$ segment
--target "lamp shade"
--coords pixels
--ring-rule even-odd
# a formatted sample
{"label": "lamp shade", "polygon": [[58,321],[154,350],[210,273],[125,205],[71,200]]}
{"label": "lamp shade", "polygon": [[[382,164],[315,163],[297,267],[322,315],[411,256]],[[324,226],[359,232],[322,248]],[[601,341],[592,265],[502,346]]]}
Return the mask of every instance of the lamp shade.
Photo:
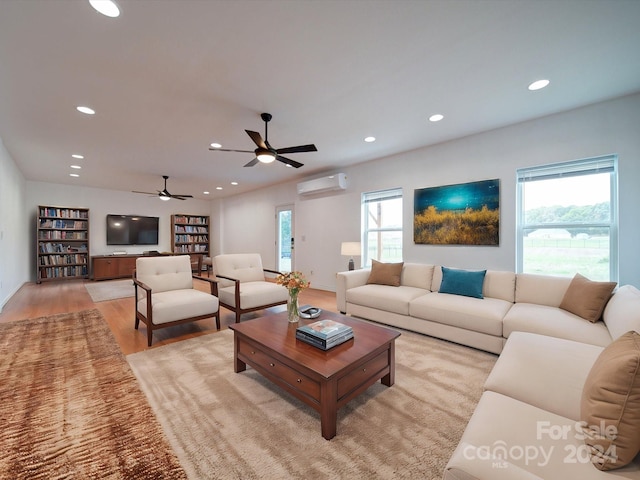
{"label": "lamp shade", "polygon": [[342,242],[341,247],[341,255],[346,256],[361,256],[361,242]]}

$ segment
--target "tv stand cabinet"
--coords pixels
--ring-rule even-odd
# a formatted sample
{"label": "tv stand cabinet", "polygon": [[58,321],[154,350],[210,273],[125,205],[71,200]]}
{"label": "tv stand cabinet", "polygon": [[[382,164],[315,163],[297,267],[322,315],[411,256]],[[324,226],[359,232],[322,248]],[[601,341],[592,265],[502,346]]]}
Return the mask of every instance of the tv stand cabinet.
{"label": "tv stand cabinet", "polygon": [[104,280],[122,278],[131,278],[136,266],[136,259],[143,256],[143,254],[129,254],[125,255],[104,255],[91,257],[92,265],[93,280]]}

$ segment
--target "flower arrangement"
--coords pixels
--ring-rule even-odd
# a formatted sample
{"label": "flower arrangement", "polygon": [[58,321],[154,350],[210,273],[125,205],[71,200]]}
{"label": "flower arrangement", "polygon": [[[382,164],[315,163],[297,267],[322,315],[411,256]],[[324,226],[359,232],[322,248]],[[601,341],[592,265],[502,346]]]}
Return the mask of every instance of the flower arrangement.
{"label": "flower arrangement", "polygon": [[298,271],[279,274],[276,279],[276,284],[285,286],[288,289],[290,296],[297,296],[300,291],[309,287],[311,283],[307,280],[306,280],[302,272]]}
{"label": "flower arrangement", "polygon": [[299,321],[298,300],[298,294],[304,289],[310,287],[310,282],[304,278],[303,272],[296,271],[292,272],[281,274],[276,277],[276,283],[287,288],[289,295],[287,306],[287,315],[289,323],[295,323]]}

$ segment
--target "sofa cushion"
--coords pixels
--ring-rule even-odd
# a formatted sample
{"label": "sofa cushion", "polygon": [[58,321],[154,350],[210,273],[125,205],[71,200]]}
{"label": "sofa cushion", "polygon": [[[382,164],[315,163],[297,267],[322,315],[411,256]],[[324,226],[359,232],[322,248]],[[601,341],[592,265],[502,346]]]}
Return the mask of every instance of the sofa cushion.
{"label": "sofa cushion", "polygon": [[475,271],[455,269],[441,266],[443,277],[438,293],[445,293],[483,299],[483,286],[486,270]]}
{"label": "sofa cushion", "polygon": [[602,351],[591,369],[584,386],[581,405],[581,420],[585,425],[585,443],[590,449],[594,465],[599,469],[605,471],[620,468],[632,461],[640,450],[640,334],[636,332],[628,332],[616,340]]}
{"label": "sofa cushion", "polygon": [[503,337],[508,338],[512,332],[518,331],[534,333],[605,347],[612,341],[611,335],[603,322],[591,323],[567,311],[554,307],[528,303],[515,303],[503,319]]}
{"label": "sofa cushion", "polygon": [[515,303],[527,303],[559,307],[572,279],[567,277],[556,277],[549,275],[527,274],[519,273],[516,278]]}
{"label": "sofa cushion", "polygon": [[[486,391],[482,395],[459,444],[445,468],[444,479],[524,479],[534,478],[547,479],[558,479],[603,480],[612,478],[611,474],[596,469],[583,454],[584,444],[576,421],[494,392]],[[634,462],[621,469],[615,478],[637,478],[640,473],[640,459],[636,458]]]}
{"label": "sofa cushion", "polygon": [[401,285],[419,288],[426,290],[430,290],[432,280],[434,271],[434,265],[411,263],[405,262],[402,269],[401,280]]}
{"label": "sofa cushion", "polygon": [[595,322],[601,319],[604,308],[617,284],[616,282],[595,282],[577,273],[572,280],[559,306],[561,308],[577,315],[591,322]]}
{"label": "sofa cushion", "polygon": [[[516,276],[515,272],[487,270],[484,278],[483,291],[483,296],[501,299],[513,303],[515,300],[515,286]],[[442,272],[441,268],[435,267],[433,273],[433,280],[431,284],[430,290],[434,292],[439,292],[442,279]]]}
{"label": "sofa cushion", "polygon": [[432,294],[427,290],[405,286],[401,286],[394,288],[384,285],[371,284],[349,289],[346,294],[346,299],[347,303],[365,306],[383,311],[397,313],[403,315],[409,315],[409,305],[411,301],[419,297]]}
{"label": "sofa cushion", "polygon": [[492,298],[479,299],[470,297],[435,292],[428,295],[418,297],[409,304],[409,314],[414,317],[491,335],[502,336],[503,329],[502,324],[503,318],[512,304],[503,300]]}
{"label": "sofa cushion", "polygon": [[537,334],[522,332],[513,332],[509,337],[494,367],[484,385],[484,389],[496,392],[577,421],[580,419],[580,406],[584,384],[592,366],[602,351],[603,347]]}
{"label": "sofa cushion", "polygon": [[617,339],[627,332],[633,330],[640,333],[640,290],[633,286],[629,285],[624,285],[617,289],[611,299],[607,304],[603,315],[603,319],[613,339]]}
{"label": "sofa cushion", "polygon": [[383,263],[372,259],[372,268],[366,284],[376,284],[394,286],[400,286],[401,275],[403,267],[403,262],[397,263]]}

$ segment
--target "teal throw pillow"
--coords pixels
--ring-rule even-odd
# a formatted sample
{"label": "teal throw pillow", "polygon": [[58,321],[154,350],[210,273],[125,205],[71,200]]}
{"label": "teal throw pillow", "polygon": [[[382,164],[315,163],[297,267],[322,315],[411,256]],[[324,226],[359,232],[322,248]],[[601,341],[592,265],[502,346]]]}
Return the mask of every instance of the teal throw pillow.
{"label": "teal throw pillow", "polygon": [[439,293],[446,293],[466,296],[483,299],[483,286],[486,270],[474,271],[455,269],[445,267],[441,267],[443,276],[439,291]]}

